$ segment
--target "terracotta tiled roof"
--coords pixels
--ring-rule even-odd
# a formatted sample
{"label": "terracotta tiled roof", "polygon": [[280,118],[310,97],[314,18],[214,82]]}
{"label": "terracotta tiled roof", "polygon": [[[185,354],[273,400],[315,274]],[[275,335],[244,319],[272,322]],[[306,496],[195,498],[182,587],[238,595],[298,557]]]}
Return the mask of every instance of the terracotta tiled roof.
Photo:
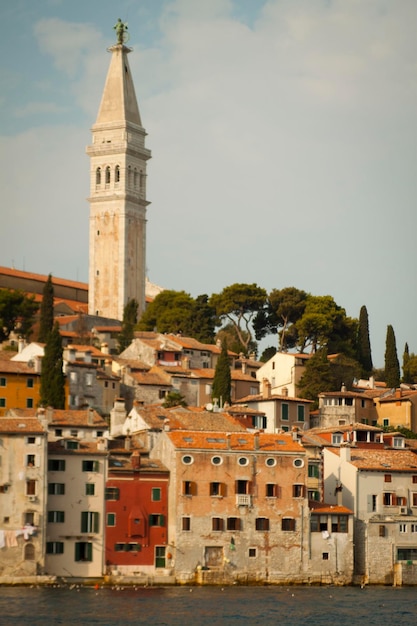
{"label": "terracotta tiled roof", "polygon": [[353,511],[343,506],[336,505],[332,505],[311,500],[310,499],[309,504],[310,510],[315,513],[326,514],[353,514]]}
{"label": "terracotta tiled roof", "polygon": [[0,433],[19,434],[47,434],[39,420],[33,417],[24,417],[18,418],[3,416],[0,419]]}
{"label": "terracotta tiled roof", "polygon": [[[298,441],[294,441],[291,435],[283,434],[270,434],[260,433],[257,435],[248,432],[240,433],[210,432],[182,431],[168,431],[167,435],[177,449],[221,450],[248,451],[297,453],[302,454],[306,452]],[[258,437],[259,444],[256,448],[256,441],[255,437]]]}
{"label": "terracotta tiled roof", "polygon": [[[25,271],[19,270],[12,268],[0,267],[0,273],[3,274],[20,278],[24,278],[33,280],[37,280],[41,282],[47,282],[48,276]],[[68,286],[76,289],[88,291],[88,287],[87,283],[83,283],[81,282],[64,279],[53,276],[52,279],[52,283],[56,285]]]}
{"label": "terracotta tiled roof", "polygon": [[342,432],[363,431],[382,432],[382,428],[355,422],[356,423],[341,425],[324,427],[317,427],[309,429],[306,433],[309,434],[316,434],[325,433]]}
{"label": "terracotta tiled roof", "polygon": [[301,402],[310,404],[314,401],[303,398],[294,397],[283,395],[276,394],[272,394],[268,397],[264,397],[263,394],[256,394],[254,395],[249,395],[243,398],[239,398],[239,403],[254,401],[259,402],[275,401],[295,402],[299,403]]}
{"label": "terracotta tiled roof", "polygon": [[[27,415],[38,416],[43,416],[48,419],[50,426],[72,426],[96,428],[104,429],[108,427],[107,423],[94,409],[74,410],[46,409],[9,409],[7,413],[14,417],[22,417]],[[92,415],[92,419],[90,422],[90,410]]]}
{"label": "terracotta tiled roof", "polygon": [[[360,470],[378,471],[387,473],[407,471],[417,473],[417,454],[410,450],[393,450],[377,449],[351,448],[351,458],[350,463]],[[336,448],[329,448],[329,451],[340,456],[340,449]]]}
{"label": "terracotta tiled roof", "polygon": [[168,376],[163,372],[156,368],[153,368],[149,371],[142,372],[140,371],[135,372],[133,371],[131,372],[131,376],[137,384],[142,385],[159,386],[172,387]]}
{"label": "terracotta tiled roof", "polygon": [[148,371],[152,368],[150,365],[144,362],[137,359],[127,359],[116,357],[112,359],[121,367],[129,367],[133,371],[137,370]]}
{"label": "terracotta tiled roof", "polygon": [[27,362],[6,360],[0,359],[0,373],[17,374],[21,374],[34,376],[38,376],[41,374],[35,372],[34,368],[29,366]]}

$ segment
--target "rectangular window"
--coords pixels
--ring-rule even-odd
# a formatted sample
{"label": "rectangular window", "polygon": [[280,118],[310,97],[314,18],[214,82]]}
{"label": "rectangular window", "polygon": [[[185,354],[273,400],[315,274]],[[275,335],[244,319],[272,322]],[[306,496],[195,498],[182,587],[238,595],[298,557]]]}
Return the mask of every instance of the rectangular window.
{"label": "rectangular window", "polygon": [[120,492],[119,488],[115,487],[106,487],[105,492],[105,500],[119,500],[120,498]]}
{"label": "rectangular window", "polygon": [[282,531],[295,531],[295,519],[291,518],[284,518],[282,519],[282,523],[281,525]]}
{"label": "rectangular window", "polygon": [[149,525],[152,526],[161,526],[159,527],[165,526],[165,519],[164,515],[160,514],[151,514],[149,517]]}
{"label": "rectangular window", "polygon": [[317,490],[308,490],[308,498],[309,500],[318,501],[320,500],[320,492]]}
{"label": "rectangular window", "polygon": [[417,484],[417,475],[413,475],[412,478],[412,482],[413,484]]}
{"label": "rectangular window", "polygon": [[85,377],[85,380],[86,386],[92,386],[93,384],[93,374],[91,373],[87,373]]}
{"label": "rectangular window", "polygon": [[310,532],[319,532],[319,517],[318,515],[312,514],[310,520]]}
{"label": "rectangular window", "polygon": [[65,460],[61,459],[49,459],[48,462],[48,471],[65,471]]}
{"label": "rectangular window", "polygon": [[26,495],[30,495],[35,496],[36,494],[36,480],[27,480],[26,483]]}
{"label": "rectangular window", "polygon": [[61,437],[63,432],[61,428],[59,428],[54,430],[56,438],[57,437]]}
{"label": "rectangular window", "polygon": [[65,512],[63,511],[48,511],[48,523],[64,523],[65,521]]}
{"label": "rectangular window", "polygon": [[316,464],[309,464],[308,467],[308,477],[311,478],[319,478],[319,466]]}
{"label": "rectangular window", "polygon": [[240,531],[241,529],[241,522],[240,518],[234,517],[228,517],[227,520],[227,530],[232,531]]}
{"label": "rectangular window", "polygon": [[189,481],[183,481],[183,495],[189,496],[196,495],[197,493],[197,486],[195,482]]}
{"label": "rectangular window", "polygon": [[257,531],[269,531],[270,529],[270,522],[268,518],[267,518],[259,517],[261,518],[256,518],[255,523],[255,527]]}
{"label": "rectangular window", "polygon": [[304,422],[305,420],[305,406],[303,405],[298,405],[297,408],[297,420],[300,422]]}
{"label": "rectangular window", "polygon": [[413,492],[415,493],[412,493],[412,505],[413,507],[417,506],[417,492]]}
{"label": "rectangular window", "polygon": [[392,481],[392,477],[391,474],[385,474],[384,477],[384,482],[390,482]]}
{"label": "rectangular window", "polygon": [[64,552],[64,543],[62,542],[47,542],[46,545],[46,553],[49,554],[63,554]]}
{"label": "rectangular window", "polygon": [[48,483],[48,494],[51,495],[64,495],[65,493],[65,484],[63,483]]}
{"label": "rectangular window", "polygon": [[249,548],[248,553],[249,558],[256,558],[257,554],[257,552],[256,548]]}
{"label": "rectangular window", "polygon": [[155,549],[155,567],[160,568],[165,568],[166,563],[165,554],[166,550],[165,546],[156,546]]}
{"label": "rectangular window", "polygon": [[161,501],[161,488],[152,488],[151,498],[153,502]]}
{"label": "rectangular window", "polygon": [[396,504],[395,494],[390,492],[384,492],[383,495],[383,505],[386,506],[391,506]]}
{"label": "rectangular window", "polygon": [[166,397],[166,392],[167,394],[166,390],[161,390],[161,388],[158,392],[159,399],[162,399]]}
{"label": "rectangular window", "polygon": [[116,526],[116,514],[114,513],[107,513],[107,526],[112,526],[112,527]]}
{"label": "rectangular window", "polygon": [[389,425],[389,418],[384,418],[383,421],[383,427],[388,427]]}
{"label": "rectangular window", "polygon": [[411,523],[411,533],[417,533],[417,524],[413,523],[412,525]]}
{"label": "rectangular window", "polygon": [[82,463],[82,471],[89,472],[98,472],[99,470],[99,463],[98,461],[90,460],[83,460]]}
{"label": "rectangular window", "polygon": [[215,531],[223,531],[224,529],[224,520],[221,518],[217,517],[213,517],[212,520],[212,530]]}
{"label": "rectangular window", "polygon": [[26,408],[33,408],[34,405],[33,398],[27,398],[26,401]]}
{"label": "rectangular window", "polygon": [[5,408],[6,406],[6,399],[1,397],[0,398],[0,408]]}
{"label": "rectangular window", "polygon": [[281,406],[281,419],[287,421],[288,421],[289,417],[289,406],[287,403],[283,403]]}
{"label": "rectangular window", "polygon": [[407,524],[403,523],[400,523],[399,526],[399,532],[402,533],[407,533]]}
{"label": "rectangular window", "polygon": [[323,553],[322,554],[322,559],[325,560],[329,560],[329,553],[325,552]]}
{"label": "rectangular window", "polygon": [[343,533],[347,533],[348,529],[348,516],[344,515],[332,515],[331,518],[331,530],[334,534],[336,532]]}
{"label": "rectangular window", "polygon": [[90,511],[82,511],[81,514],[81,533],[99,533],[99,513]]}
{"label": "rectangular window", "polygon": [[34,454],[30,454],[26,455],[26,466],[29,467],[35,467],[36,463],[36,458]]}
{"label": "rectangular window", "polygon": [[32,378],[28,378],[26,384],[27,388],[34,388],[34,379]]}
{"label": "rectangular window", "polygon": [[304,497],[304,485],[300,484],[294,484],[293,487],[293,497],[295,498],[299,498]]}
{"label": "rectangular window", "polygon": [[400,561],[417,561],[417,548],[398,548],[397,553],[397,560]]}
{"label": "rectangular window", "polygon": [[266,497],[271,498],[279,498],[280,496],[280,486],[274,483],[267,483],[265,486],[265,493]]}
{"label": "rectangular window", "polygon": [[6,387],[7,383],[7,381],[5,377],[0,377],[0,387]]}
{"label": "rectangular window", "polygon": [[93,483],[86,483],[85,486],[85,495],[90,496],[94,496],[95,494],[95,484]]}
{"label": "rectangular window", "polygon": [[182,517],[182,530],[185,531],[190,531],[191,529],[191,518],[189,517]]}
{"label": "rectangular window", "polygon": [[379,525],[379,537],[385,537],[386,535],[386,530],[385,525]]}
{"label": "rectangular window", "polygon": [[218,482],[211,482],[210,485],[210,496],[215,497],[221,497],[226,495],[226,486],[224,483]]}
{"label": "rectangular window", "polygon": [[86,562],[92,562],[92,550],[93,544],[90,542],[75,542],[75,561],[77,562],[81,561]]}

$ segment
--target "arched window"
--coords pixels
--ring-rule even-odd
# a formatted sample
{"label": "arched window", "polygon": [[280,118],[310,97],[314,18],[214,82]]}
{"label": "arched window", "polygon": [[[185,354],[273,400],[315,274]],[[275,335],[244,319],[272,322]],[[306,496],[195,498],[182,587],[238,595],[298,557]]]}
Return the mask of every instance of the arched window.
{"label": "arched window", "polygon": [[133,185],[136,190],[138,187],[138,183],[139,181],[138,172],[136,168],[134,170],[134,185]]}
{"label": "arched window", "polygon": [[116,165],[115,170],[115,183],[119,183],[120,181],[120,166],[118,165]]}
{"label": "arched window", "polygon": [[101,183],[101,169],[99,166],[96,170],[96,185],[100,185]]}
{"label": "arched window", "polygon": [[111,175],[111,171],[109,166],[107,166],[105,172],[105,182],[106,184],[110,184]]}
{"label": "arched window", "polygon": [[29,543],[25,545],[24,552],[24,560],[34,560],[35,558],[35,549],[33,544],[31,543]]}
{"label": "arched window", "polygon": [[132,187],[132,169],[130,165],[128,167],[128,187]]}

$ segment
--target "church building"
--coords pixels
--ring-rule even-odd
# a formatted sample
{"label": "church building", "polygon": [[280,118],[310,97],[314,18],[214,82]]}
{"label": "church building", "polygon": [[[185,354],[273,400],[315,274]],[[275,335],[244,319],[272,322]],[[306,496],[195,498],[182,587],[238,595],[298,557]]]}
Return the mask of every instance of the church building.
{"label": "church building", "polygon": [[122,320],[125,305],[134,298],[138,303],[138,318],[145,309],[146,259],[146,208],[149,203],[146,198],[146,164],[152,153],[145,146],[146,133],[142,124],[127,56],[131,49],[124,44],[123,23],[117,34],[117,43],[109,48],[111,59],[97,119],[92,128],[92,144],[86,148],[90,160],[90,198],[89,255],[89,298],[88,311],[90,315]]}

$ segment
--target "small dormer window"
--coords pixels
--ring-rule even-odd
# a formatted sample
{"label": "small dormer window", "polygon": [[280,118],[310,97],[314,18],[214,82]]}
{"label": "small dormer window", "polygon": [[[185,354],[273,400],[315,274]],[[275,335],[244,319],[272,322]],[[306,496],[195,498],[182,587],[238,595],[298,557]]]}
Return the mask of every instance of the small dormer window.
{"label": "small dormer window", "polygon": [[340,433],[333,433],[332,436],[332,444],[335,445],[340,445],[342,442],[342,434]]}
{"label": "small dormer window", "polygon": [[66,444],[65,446],[67,450],[78,450],[80,446],[79,442],[77,441],[66,441],[65,444]]}
{"label": "small dormer window", "polygon": [[399,448],[403,448],[405,447],[405,443],[403,438],[401,437],[393,437],[393,447]]}

